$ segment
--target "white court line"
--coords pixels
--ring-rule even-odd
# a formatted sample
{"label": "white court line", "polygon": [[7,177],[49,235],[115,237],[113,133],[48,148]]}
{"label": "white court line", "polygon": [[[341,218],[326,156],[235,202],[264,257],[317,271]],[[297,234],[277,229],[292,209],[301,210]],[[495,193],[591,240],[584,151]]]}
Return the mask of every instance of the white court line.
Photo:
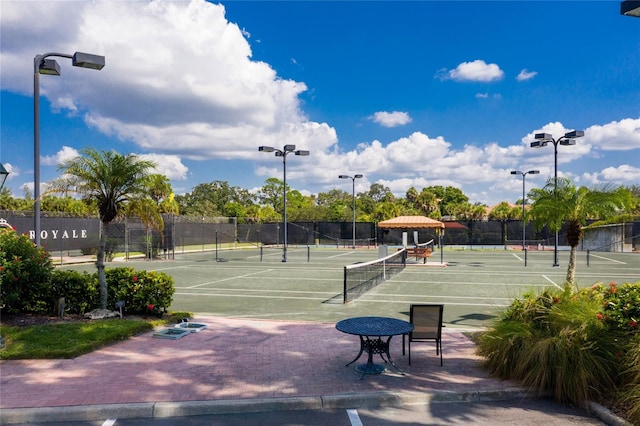
{"label": "white court line", "polygon": [[116,423],[117,419],[108,419],[103,422],[102,426],[112,426]]}
{"label": "white court line", "polygon": [[[270,296],[262,295],[240,294],[198,293],[181,293],[176,292],[175,294],[187,296],[212,297],[233,297],[252,298],[273,299],[284,300],[282,299],[301,300],[325,301],[327,297],[305,297],[283,296]],[[382,300],[370,299],[364,296],[359,297],[355,300],[366,301],[372,303],[404,303],[408,304],[415,303],[415,300]],[[463,303],[449,302],[448,305],[471,306],[496,307],[505,307],[510,305],[508,304],[494,303]],[[477,300],[479,297],[469,297],[467,298]],[[430,296],[422,296],[426,298]]]}
{"label": "white court line", "polygon": [[519,261],[523,261],[523,259],[518,255],[514,253],[512,255],[518,259]]}
{"label": "white court line", "polygon": [[352,254],[354,252],[345,252],[347,253],[343,253],[327,257],[327,259],[330,259],[343,256]]}
{"label": "white court line", "polygon": [[542,275],[543,279],[544,278],[551,283],[556,287],[560,289],[561,290],[563,290],[563,288],[558,285],[553,281],[545,275]]}
{"label": "white court line", "polygon": [[362,426],[363,424],[360,418],[356,409],[347,409],[347,414],[349,418],[350,424],[353,426]]}
{"label": "white court line", "polygon": [[186,288],[196,288],[211,284],[212,284],[243,278],[245,278],[253,275],[260,274],[272,271],[272,269],[268,269],[266,270],[258,271],[251,273],[243,275],[237,276],[232,277],[219,280],[207,282],[187,287],[183,287]]}
{"label": "white court line", "polygon": [[590,254],[590,256],[591,256],[601,259],[616,263],[622,264],[626,265],[627,263],[622,261],[614,260],[616,259],[611,259],[606,257],[600,256],[594,254]]}

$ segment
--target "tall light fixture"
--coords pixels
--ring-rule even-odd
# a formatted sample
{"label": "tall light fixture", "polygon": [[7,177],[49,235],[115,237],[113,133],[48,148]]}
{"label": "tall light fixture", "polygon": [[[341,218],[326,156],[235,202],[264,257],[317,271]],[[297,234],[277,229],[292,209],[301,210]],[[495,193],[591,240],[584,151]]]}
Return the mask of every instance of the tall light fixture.
{"label": "tall light fixture", "polygon": [[293,153],[297,156],[308,156],[310,151],[304,150],[296,150],[295,145],[289,144],[284,146],[282,150],[267,146],[260,146],[258,151],[265,152],[275,152],[275,157],[283,157],[283,173],[284,175],[283,184],[283,255],[282,262],[287,262],[287,201],[286,194],[287,190],[286,185],[286,158],[288,154]]}
{"label": "tall light fixture", "polygon": [[339,179],[352,179],[352,201],[353,219],[353,223],[352,248],[355,249],[356,247],[355,241],[356,239],[356,218],[355,195],[355,180],[364,176],[361,174],[355,174],[354,176],[344,175],[339,175]]}
{"label": "tall light fixture", "polygon": [[2,191],[5,182],[9,174],[9,173],[1,163],[0,164],[0,191]]}
{"label": "tall light fixture", "polygon": [[539,170],[531,170],[526,172],[516,171],[518,170],[509,172],[513,175],[522,175],[522,195],[523,193],[522,200],[522,250],[525,250],[526,239],[525,228],[526,227],[525,220],[525,216],[526,212],[525,208],[526,204],[525,185],[525,176],[528,174],[540,174]]}
{"label": "tall light fixture", "polygon": [[39,74],[53,75],[60,76],[60,67],[56,60],[46,58],[53,57],[68,58],[72,60],[72,65],[79,67],[100,70],[105,66],[105,57],[97,55],[79,52],[75,52],[73,55],[60,53],[46,53],[42,55],[36,55],[34,59],[34,233],[34,242],[36,246],[40,246],[40,155],[40,111]]}
{"label": "tall light fixture", "polygon": [[620,12],[622,15],[636,17],[640,17],[640,1],[636,0],[627,0],[621,2],[621,7]]}
{"label": "tall light fixture", "polygon": [[[584,131],[580,130],[573,130],[573,131],[565,133],[565,135],[555,140],[549,133],[539,133],[535,134],[536,141],[531,142],[530,145],[533,148],[540,148],[546,146],[551,142],[554,146],[554,195],[556,194],[557,188],[557,150],[558,144],[566,146],[575,145],[576,143],[575,139],[584,136]],[[558,229],[555,233],[554,254],[554,262],[553,266],[555,267],[559,266],[558,255]]]}

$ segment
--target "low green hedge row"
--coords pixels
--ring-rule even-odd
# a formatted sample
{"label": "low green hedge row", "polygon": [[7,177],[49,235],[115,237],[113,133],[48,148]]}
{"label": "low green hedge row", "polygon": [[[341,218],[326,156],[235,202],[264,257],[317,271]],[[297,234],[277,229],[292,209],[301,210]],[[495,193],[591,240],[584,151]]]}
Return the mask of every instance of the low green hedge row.
{"label": "low green hedge row", "polygon": [[[12,230],[0,229],[0,311],[8,313],[36,313],[43,314],[56,313],[58,299],[64,298],[65,312],[81,314],[100,307],[99,298],[99,287],[97,273],[83,273],[67,270],[54,270],[49,254],[42,248],[38,248],[24,235],[18,235]],[[124,309],[127,313],[150,314],[160,314],[166,311],[171,304],[175,290],[173,278],[162,272],[138,270],[128,267],[110,268],[105,271],[108,297],[107,308],[113,310],[117,301],[125,301]]]}

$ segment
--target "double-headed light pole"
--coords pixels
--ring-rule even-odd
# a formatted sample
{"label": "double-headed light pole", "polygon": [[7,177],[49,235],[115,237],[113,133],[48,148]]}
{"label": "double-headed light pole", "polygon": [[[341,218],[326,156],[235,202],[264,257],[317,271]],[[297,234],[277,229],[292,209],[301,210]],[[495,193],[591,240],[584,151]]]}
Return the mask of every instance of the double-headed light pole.
{"label": "double-headed light pole", "polygon": [[293,153],[297,156],[309,156],[309,150],[296,150],[295,145],[289,144],[284,146],[282,150],[267,146],[261,146],[257,149],[262,152],[275,152],[275,157],[283,157],[283,176],[284,174],[283,183],[283,255],[282,262],[287,262],[287,200],[286,193],[287,195],[286,176],[286,158],[288,154]]}
{"label": "double-headed light pole", "polygon": [[39,75],[42,74],[60,76],[60,67],[55,59],[46,59],[51,57],[68,58],[72,60],[72,65],[79,67],[100,70],[105,66],[105,57],[97,55],[79,52],[75,52],[73,55],[61,53],[46,53],[42,55],[36,55],[34,59],[34,168],[34,242],[36,246],[40,246],[40,236],[41,232],[40,227],[40,100]]}
{"label": "double-headed light pole", "polygon": [[516,170],[509,172],[513,175],[522,175],[522,195],[523,193],[522,200],[522,248],[523,252],[526,248],[525,246],[526,242],[526,231],[525,216],[526,212],[525,208],[526,204],[525,185],[525,176],[528,174],[540,174],[539,170],[532,170],[525,172]]}
{"label": "double-headed light pole", "polygon": [[355,174],[354,176],[344,175],[339,175],[339,179],[352,179],[352,201],[353,219],[352,248],[355,249],[356,247],[356,217],[355,194],[355,180],[364,176],[361,174]]}
{"label": "double-headed light pole", "polygon": [[[565,146],[575,145],[576,143],[575,139],[584,136],[584,131],[580,130],[573,130],[573,131],[565,133],[565,135],[557,139],[554,139],[551,134],[545,133],[538,133],[534,135],[536,140],[530,143],[531,148],[540,148],[546,146],[551,142],[554,146],[554,196],[557,190],[557,157],[558,149],[557,151],[558,144]],[[554,262],[553,266],[555,267],[559,266],[558,255],[558,229],[555,233],[554,254]]]}

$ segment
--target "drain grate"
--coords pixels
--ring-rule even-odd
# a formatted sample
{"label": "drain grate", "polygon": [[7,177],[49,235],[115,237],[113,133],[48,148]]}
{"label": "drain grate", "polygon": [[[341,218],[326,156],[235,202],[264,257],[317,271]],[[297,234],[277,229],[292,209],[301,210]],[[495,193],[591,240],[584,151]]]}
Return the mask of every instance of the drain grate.
{"label": "drain grate", "polygon": [[190,334],[192,334],[190,330],[179,328],[168,328],[155,332],[152,336],[158,338],[171,339],[175,340]]}
{"label": "drain grate", "polygon": [[183,322],[175,325],[174,327],[177,328],[189,330],[191,332],[198,332],[207,328],[207,325],[203,324],[193,323],[187,322]]}

